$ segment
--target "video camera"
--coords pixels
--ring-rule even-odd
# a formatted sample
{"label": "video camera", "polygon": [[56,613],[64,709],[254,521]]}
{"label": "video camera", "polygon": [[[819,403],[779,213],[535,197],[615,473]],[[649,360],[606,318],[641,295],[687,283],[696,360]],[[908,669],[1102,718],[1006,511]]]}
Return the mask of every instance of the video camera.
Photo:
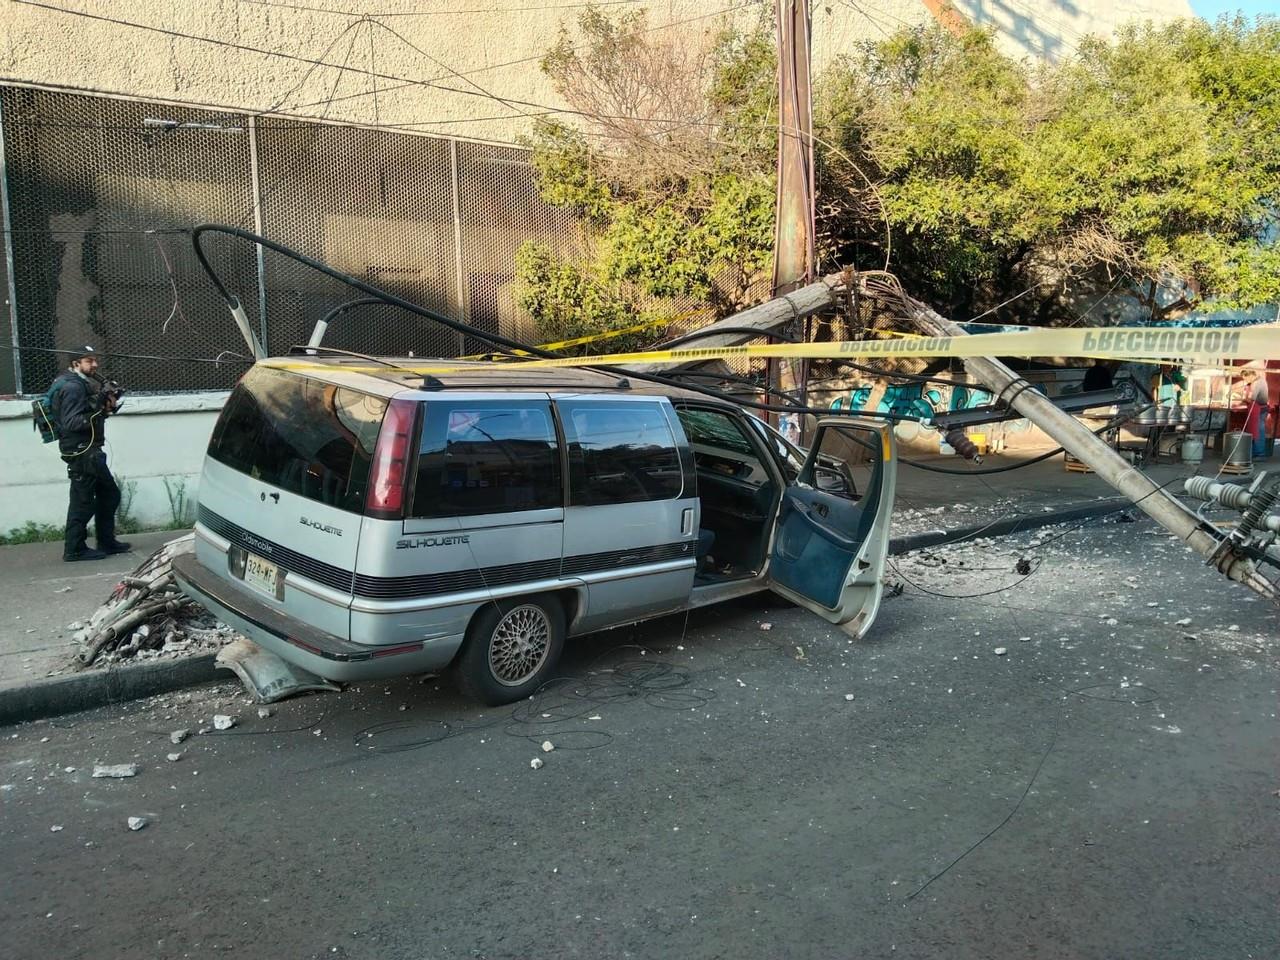
{"label": "video camera", "polygon": [[116,379],[97,378],[100,384],[100,393],[104,408],[109,414],[120,410],[126,391]]}

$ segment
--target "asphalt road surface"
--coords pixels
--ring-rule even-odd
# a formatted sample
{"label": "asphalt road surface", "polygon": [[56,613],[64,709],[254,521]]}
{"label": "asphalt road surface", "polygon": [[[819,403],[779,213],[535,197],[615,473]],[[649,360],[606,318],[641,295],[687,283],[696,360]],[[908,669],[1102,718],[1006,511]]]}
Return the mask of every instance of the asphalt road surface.
{"label": "asphalt road surface", "polygon": [[[563,681],[516,708],[484,709],[459,698],[445,681],[411,679],[293,700],[264,720],[231,683],[0,732],[0,954],[8,958],[700,958],[1271,958],[1280,955],[1276,699],[1277,610],[1219,579],[1150,524],[1091,523],[1084,528],[954,547],[895,561],[906,592],[887,600],[870,638],[856,643],[799,609],[753,599],[573,642]],[[92,779],[94,763],[139,763],[132,779]],[[239,718],[229,732],[202,732],[216,712]],[[1035,571],[1024,580],[1013,569],[1019,556]],[[193,732],[180,747],[168,738],[179,727]]]}

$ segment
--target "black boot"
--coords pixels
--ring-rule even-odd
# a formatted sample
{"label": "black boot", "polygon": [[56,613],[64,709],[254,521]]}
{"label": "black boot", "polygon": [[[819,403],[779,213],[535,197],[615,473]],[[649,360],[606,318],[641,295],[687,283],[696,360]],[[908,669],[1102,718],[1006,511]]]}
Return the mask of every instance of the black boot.
{"label": "black boot", "polygon": [[130,543],[113,539],[110,541],[98,541],[98,549],[108,555],[125,553],[130,551],[132,547]]}
{"label": "black boot", "polygon": [[76,561],[100,560],[105,558],[109,555],[101,550],[85,546],[75,552],[69,553],[64,551],[63,560],[67,562]]}

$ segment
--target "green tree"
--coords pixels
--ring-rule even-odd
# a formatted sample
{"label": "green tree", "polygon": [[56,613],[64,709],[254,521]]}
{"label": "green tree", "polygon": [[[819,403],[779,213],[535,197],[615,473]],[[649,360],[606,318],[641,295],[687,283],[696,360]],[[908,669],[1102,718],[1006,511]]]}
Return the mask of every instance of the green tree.
{"label": "green tree", "polygon": [[541,65],[560,93],[584,119],[579,126],[550,121],[539,124],[530,140],[544,200],[577,212],[582,227],[576,255],[560,256],[545,246],[527,245],[518,256],[517,273],[522,285],[521,301],[547,339],[558,339],[693,311],[712,318],[732,313],[758,297],[769,272],[773,225],[774,181],[773,42],[763,28],[747,33],[731,31],[699,40],[649,30],[643,10],[610,15],[589,7],[573,32],[565,29]]}
{"label": "green tree", "polygon": [[[906,28],[828,66],[814,91],[820,264],[892,269],[910,292],[959,320],[1005,304],[998,317],[1045,324],[1073,319],[1104,292],[1132,296],[1152,320],[1175,317],[1193,309],[1235,308],[1280,301],[1280,19],[1133,25],[1109,40],[1082,39],[1077,54],[1050,65],[1011,60],[979,29],[958,38],[936,27]],[[701,306],[709,317],[724,316],[765,294],[771,257],[777,113],[773,26],[725,32],[703,42],[648,29],[643,12],[613,15],[590,8],[545,58],[543,67],[581,121],[540,125],[531,142],[544,198],[580,214],[583,235],[573,256],[530,248],[519,258],[525,305],[547,335],[612,328]]]}
{"label": "green tree", "polygon": [[[984,32],[956,38],[935,29],[905,30],[827,72],[819,99],[824,135],[867,175],[892,226],[893,268],[913,292],[961,320],[1033,287],[1013,308],[1044,323],[1072,315],[1063,293],[1088,284],[1131,294],[1158,320],[1198,308],[1236,308],[1280,299],[1280,254],[1275,245],[1280,166],[1280,20],[1181,21],[1164,27],[1131,26],[1111,41],[1086,39],[1073,59],[1039,67],[1007,60]],[[855,204],[827,223],[829,243],[837,259],[866,258],[865,248],[884,246],[876,204]],[[827,152],[825,168],[838,169],[837,158]]]}

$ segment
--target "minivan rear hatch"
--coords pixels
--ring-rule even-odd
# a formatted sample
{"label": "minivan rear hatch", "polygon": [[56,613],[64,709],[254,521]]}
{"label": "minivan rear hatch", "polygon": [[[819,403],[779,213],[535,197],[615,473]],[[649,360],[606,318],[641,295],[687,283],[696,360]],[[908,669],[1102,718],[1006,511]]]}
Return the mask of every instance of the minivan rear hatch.
{"label": "minivan rear hatch", "polygon": [[388,400],[328,381],[265,366],[251,368],[228,399],[211,438],[200,489],[198,527],[212,536],[197,536],[197,558],[208,568],[294,617],[341,638],[349,638],[349,612],[361,521],[367,497],[371,462]]}

